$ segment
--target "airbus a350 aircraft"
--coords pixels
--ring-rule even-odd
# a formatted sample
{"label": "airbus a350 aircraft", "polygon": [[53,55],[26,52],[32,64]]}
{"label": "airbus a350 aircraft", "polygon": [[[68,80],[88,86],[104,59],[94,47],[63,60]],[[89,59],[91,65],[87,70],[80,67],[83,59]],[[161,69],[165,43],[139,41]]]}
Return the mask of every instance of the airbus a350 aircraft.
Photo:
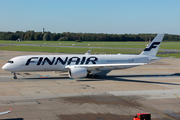
{"label": "airbus a350 aircraft", "polygon": [[72,78],[82,78],[84,77],[99,78],[98,74],[102,72],[107,73],[115,69],[125,69],[133,67],[150,63],[154,62],[160,59],[159,57],[156,57],[157,52],[164,36],[164,34],[158,34],[153,40],[144,50],[141,54],[137,55],[128,55],[124,54],[110,55],[93,55],[89,53],[89,50],[86,54],[82,55],[31,55],[21,56],[15,57],[9,60],[2,68],[3,70],[10,71],[15,74],[14,75],[14,79],[17,79],[16,72],[23,72],[44,71],[61,71],[68,72],[69,77]]}

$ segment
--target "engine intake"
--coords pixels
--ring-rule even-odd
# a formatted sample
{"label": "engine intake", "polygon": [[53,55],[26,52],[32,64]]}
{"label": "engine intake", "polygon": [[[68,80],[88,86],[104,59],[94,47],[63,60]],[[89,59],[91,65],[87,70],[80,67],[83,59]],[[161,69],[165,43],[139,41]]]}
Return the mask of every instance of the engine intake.
{"label": "engine intake", "polygon": [[71,67],[70,69],[69,67],[68,73],[70,74],[68,74],[70,78],[76,78],[74,79],[78,78],[82,78],[87,76],[87,69],[85,68],[79,68]]}

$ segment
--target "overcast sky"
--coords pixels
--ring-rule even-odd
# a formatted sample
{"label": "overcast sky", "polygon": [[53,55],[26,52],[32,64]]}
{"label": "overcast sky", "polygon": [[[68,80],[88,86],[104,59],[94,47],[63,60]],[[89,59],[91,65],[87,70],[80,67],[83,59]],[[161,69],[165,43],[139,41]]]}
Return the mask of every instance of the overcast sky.
{"label": "overcast sky", "polygon": [[122,34],[127,33],[127,34],[150,33],[157,33],[180,34],[180,0],[0,0],[0,31],[11,31],[13,32],[18,31],[22,31],[33,30],[37,32],[42,31],[42,28],[45,28],[45,31],[49,31],[53,33],[71,32],[80,33],[78,32],[87,33],[105,33]]}

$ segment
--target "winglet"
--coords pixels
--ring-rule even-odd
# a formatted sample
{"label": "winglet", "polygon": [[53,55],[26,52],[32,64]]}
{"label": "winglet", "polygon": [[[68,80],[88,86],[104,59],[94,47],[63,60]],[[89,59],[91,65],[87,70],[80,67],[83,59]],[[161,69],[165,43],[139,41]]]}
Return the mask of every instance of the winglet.
{"label": "winglet", "polygon": [[161,43],[165,34],[158,34],[153,40],[144,50],[140,55],[145,55],[156,56],[157,53],[159,49]]}

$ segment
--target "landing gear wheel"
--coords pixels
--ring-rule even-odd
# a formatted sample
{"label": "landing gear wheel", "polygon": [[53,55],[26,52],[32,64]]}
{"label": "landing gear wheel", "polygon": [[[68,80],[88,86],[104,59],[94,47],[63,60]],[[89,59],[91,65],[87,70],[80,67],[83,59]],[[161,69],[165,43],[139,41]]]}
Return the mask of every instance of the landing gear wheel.
{"label": "landing gear wheel", "polygon": [[98,78],[96,79],[100,78],[100,76],[95,74],[93,75],[94,74],[89,74],[88,73],[87,78]]}
{"label": "landing gear wheel", "polygon": [[94,78],[94,76],[93,75],[89,75],[89,78]]}
{"label": "landing gear wheel", "polygon": [[98,78],[96,79],[100,78],[99,75],[93,75],[93,78]]}
{"label": "landing gear wheel", "polygon": [[95,75],[95,78],[99,79],[101,77],[99,75]]}

